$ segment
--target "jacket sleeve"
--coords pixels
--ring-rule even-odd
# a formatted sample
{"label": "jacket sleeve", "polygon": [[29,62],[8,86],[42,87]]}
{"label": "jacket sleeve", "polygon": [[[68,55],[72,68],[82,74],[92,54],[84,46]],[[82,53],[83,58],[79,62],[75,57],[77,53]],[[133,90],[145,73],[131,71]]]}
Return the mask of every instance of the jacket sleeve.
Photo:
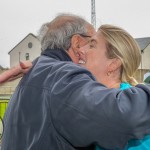
{"label": "jacket sleeve", "polygon": [[95,143],[105,148],[122,148],[126,144],[129,139],[142,138],[146,134],[150,134],[150,86],[142,85],[138,85],[129,89],[122,91],[118,89],[109,89],[94,80],[94,79],[90,73],[84,69],[80,69],[79,67],[72,69],[68,65],[65,70],[65,66],[61,71],[59,69],[59,80],[57,79],[55,83],[54,87],[52,91],[51,104],[53,123],[59,135],[67,141],[76,147],[82,147]]}

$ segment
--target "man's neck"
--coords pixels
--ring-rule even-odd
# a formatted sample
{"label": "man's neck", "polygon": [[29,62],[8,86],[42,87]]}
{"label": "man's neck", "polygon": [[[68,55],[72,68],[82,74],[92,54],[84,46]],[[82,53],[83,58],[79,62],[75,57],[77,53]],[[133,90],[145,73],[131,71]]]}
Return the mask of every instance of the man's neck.
{"label": "man's neck", "polygon": [[48,57],[57,59],[63,61],[72,61],[68,54],[64,51],[66,50],[60,49],[48,49],[44,50],[41,54],[42,55],[48,56]]}

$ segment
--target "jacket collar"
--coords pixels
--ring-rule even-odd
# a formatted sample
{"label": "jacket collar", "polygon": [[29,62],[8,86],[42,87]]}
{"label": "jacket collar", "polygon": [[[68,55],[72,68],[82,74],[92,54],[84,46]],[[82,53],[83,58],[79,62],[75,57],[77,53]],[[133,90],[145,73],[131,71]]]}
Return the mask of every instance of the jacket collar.
{"label": "jacket collar", "polygon": [[43,55],[56,59],[63,61],[72,61],[68,54],[64,51],[66,50],[60,49],[47,49],[45,50],[40,54]]}

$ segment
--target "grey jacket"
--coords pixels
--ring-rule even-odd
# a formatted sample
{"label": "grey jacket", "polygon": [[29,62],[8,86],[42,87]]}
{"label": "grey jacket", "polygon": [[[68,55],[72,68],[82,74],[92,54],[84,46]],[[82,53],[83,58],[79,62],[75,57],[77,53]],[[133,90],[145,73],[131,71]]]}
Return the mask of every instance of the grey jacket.
{"label": "grey jacket", "polygon": [[129,139],[136,138],[142,138],[144,134],[150,134],[150,86],[138,85],[135,89],[135,87],[122,91],[118,89],[109,89],[97,82],[90,72],[83,68],[71,62],[71,60],[63,50],[46,50],[40,57],[36,59],[32,68],[28,74],[23,77],[11,99],[5,115],[4,124],[4,132],[2,142],[2,150],[70,150],[81,149],[95,143],[105,148],[123,148]]}

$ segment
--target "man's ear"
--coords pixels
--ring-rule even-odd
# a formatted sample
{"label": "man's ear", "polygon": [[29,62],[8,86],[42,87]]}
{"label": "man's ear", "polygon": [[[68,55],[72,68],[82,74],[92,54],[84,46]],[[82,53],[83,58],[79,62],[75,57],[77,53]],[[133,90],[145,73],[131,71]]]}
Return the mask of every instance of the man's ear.
{"label": "man's ear", "polygon": [[71,40],[71,50],[73,53],[73,54],[76,58],[76,60],[77,58],[79,62],[79,60],[86,61],[85,47],[84,49],[82,45],[83,41],[83,37],[82,39],[81,36],[77,35],[74,35]]}
{"label": "man's ear", "polygon": [[78,54],[80,47],[80,40],[81,40],[79,35],[74,35],[71,39],[71,47],[73,51],[76,56],[79,56],[79,52]]}
{"label": "man's ear", "polygon": [[108,70],[111,72],[113,72],[120,68],[121,68],[122,63],[120,59],[116,58],[112,59],[112,60],[108,66]]}
{"label": "man's ear", "polygon": [[79,63],[80,55],[79,50],[80,48],[80,44],[79,46],[80,42],[80,36],[78,35],[73,35],[71,39],[71,45],[67,52],[71,58],[73,62],[78,64]]}

